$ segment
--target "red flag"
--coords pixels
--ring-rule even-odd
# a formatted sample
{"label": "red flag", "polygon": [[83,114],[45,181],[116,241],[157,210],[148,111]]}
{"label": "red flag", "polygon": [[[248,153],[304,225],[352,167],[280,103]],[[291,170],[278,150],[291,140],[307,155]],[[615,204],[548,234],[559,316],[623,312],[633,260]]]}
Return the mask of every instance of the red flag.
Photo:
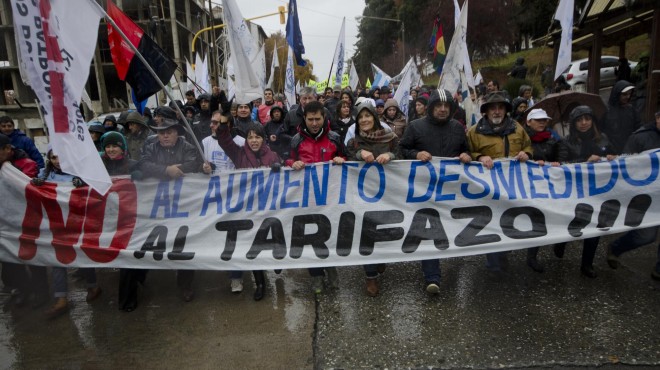
{"label": "red flag", "polygon": [[[108,22],[108,35],[111,55],[120,79],[127,82],[133,89],[138,101],[142,101],[160,90],[160,86],[140,59],[136,57],[134,52],[112,25]],[[108,0],[107,9],[108,14],[136,48],[156,73],[163,84],[168,83],[177,66],[155,42],[137,25],[116,6],[112,1]]]}

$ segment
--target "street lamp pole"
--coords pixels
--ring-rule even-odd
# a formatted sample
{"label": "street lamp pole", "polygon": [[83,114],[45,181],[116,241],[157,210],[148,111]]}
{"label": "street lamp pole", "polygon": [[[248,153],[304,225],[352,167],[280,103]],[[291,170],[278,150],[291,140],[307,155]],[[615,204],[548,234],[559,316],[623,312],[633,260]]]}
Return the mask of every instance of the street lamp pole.
{"label": "street lamp pole", "polygon": [[360,16],[356,17],[356,20],[361,20],[362,18],[366,18],[380,20],[389,21],[394,22],[401,23],[401,27],[402,37],[401,35],[402,43],[402,68],[405,67],[406,62],[405,43],[405,25],[403,21],[399,19],[389,18],[371,16],[367,16],[363,15],[364,16]]}

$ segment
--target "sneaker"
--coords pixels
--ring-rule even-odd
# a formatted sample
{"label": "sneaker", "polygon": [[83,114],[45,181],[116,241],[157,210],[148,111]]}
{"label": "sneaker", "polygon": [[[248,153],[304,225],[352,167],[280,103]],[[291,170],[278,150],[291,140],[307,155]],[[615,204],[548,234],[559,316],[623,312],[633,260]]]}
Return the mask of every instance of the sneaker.
{"label": "sneaker", "polygon": [[243,290],[243,284],[242,279],[231,279],[231,292],[234,293],[241,293]]}
{"label": "sneaker", "polygon": [[612,253],[611,250],[608,252],[607,259],[607,263],[611,269],[616,269],[620,266],[619,257]]}
{"label": "sneaker", "polygon": [[312,291],[316,294],[321,294],[323,290],[323,276],[313,276],[312,279]]}
{"label": "sneaker", "polygon": [[440,290],[439,285],[437,282],[427,282],[426,285],[426,289],[425,289],[427,293],[432,294],[434,295],[439,294]]}
{"label": "sneaker", "polygon": [[330,287],[330,288],[337,289],[339,285],[338,276],[338,272],[336,267],[329,267],[325,269],[327,274],[328,279],[328,283]]}

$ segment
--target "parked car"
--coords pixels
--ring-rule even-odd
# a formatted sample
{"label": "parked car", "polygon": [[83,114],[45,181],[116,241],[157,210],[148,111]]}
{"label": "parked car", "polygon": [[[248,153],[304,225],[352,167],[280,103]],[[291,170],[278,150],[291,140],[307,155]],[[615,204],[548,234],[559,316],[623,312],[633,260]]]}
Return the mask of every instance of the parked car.
{"label": "parked car", "polygon": [[[586,90],[586,85],[588,77],[588,66],[589,58],[586,58],[572,61],[563,73],[563,75],[566,79],[567,83],[575,90]],[[600,81],[600,87],[606,87],[614,85],[616,81],[616,69],[619,64],[619,58],[614,56],[601,56]],[[630,68],[633,69],[637,64],[637,62],[629,61]]]}

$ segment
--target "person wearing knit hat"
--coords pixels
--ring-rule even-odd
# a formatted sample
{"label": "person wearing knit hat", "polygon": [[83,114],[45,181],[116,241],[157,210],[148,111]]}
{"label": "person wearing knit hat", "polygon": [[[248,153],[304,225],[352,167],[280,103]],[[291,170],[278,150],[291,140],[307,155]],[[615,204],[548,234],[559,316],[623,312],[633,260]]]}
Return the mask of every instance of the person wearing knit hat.
{"label": "person wearing knit hat", "polygon": [[117,147],[122,153],[126,151],[127,146],[126,141],[123,135],[115,131],[111,131],[104,134],[101,138],[101,144],[104,151],[110,146]]}
{"label": "person wearing knit hat", "polygon": [[427,110],[426,108],[428,104],[428,98],[420,95],[415,100],[415,109],[411,112],[408,114],[410,115],[409,122],[426,116]]}

